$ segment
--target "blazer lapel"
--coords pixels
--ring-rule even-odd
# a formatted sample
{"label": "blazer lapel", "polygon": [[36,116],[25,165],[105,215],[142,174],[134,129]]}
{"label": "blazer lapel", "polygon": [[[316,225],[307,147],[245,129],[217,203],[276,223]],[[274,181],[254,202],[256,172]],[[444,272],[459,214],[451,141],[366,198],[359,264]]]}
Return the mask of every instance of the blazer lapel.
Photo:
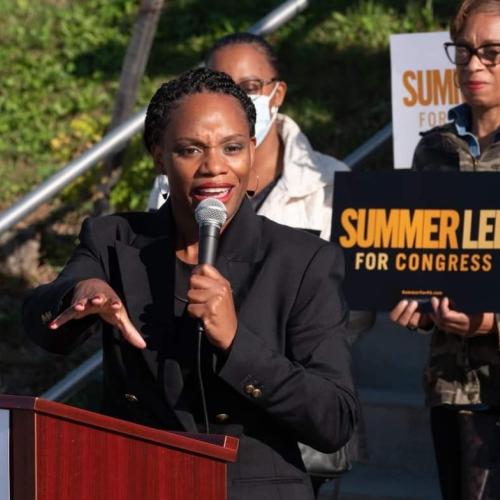
{"label": "blazer lapel", "polygon": [[175,409],[184,385],[181,370],[177,362],[166,358],[166,346],[174,327],[173,320],[175,269],[175,260],[169,207],[167,203],[151,219],[151,225],[147,228],[138,227],[141,231],[128,244],[120,241],[115,242],[115,248],[122,287],[123,299],[132,322],[145,339],[147,346],[140,354],[154,378],[162,389],[168,405],[174,412],[182,427],[189,432],[198,432],[192,415],[185,411]]}
{"label": "blazer lapel", "polygon": [[242,300],[246,295],[252,281],[252,275],[255,271],[255,264],[263,258],[263,249],[261,245],[261,218],[256,215],[248,200],[245,198],[239,210],[221,236],[218,255],[216,262],[217,269],[230,281],[237,311]]}
{"label": "blazer lapel", "polygon": [[[118,241],[115,246],[123,292],[124,301],[133,323],[143,336],[147,343],[147,348],[141,353],[154,377],[163,388],[166,400],[184,429],[190,432],[198,432],[192,414],[177,407],[181,396],[184,383],[182,374],[178,363],[171,359],[166,359],[165,348],[169,335],[173,330],[174,285],[175,281],[175,255],[173,243],[173,229],[168,201],[159,211],[148,233],[141,232],[128,244]],[[244,200],[243,204],[220,238],[216,267],[231,283],[237,311],[247,292],[255,269],[255,263],[262,259],[261,236],[261,220],[254,212],[248,200]]]}

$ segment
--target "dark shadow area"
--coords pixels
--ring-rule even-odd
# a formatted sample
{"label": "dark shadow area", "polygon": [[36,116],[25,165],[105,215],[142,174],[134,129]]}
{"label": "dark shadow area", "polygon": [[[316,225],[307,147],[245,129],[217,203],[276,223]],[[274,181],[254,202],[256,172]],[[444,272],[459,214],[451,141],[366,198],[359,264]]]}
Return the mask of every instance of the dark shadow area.
{"label": "dark shadow area", "polygon": [[82,348],[68,356],[62,356],[48,353],[30,341],[21,327],[22,302],[30,286],[28,282],[20,278],[13,278],[0,273],[0,330],[2,338],[0,353],[0,393],[28,395],[39,395],[53,385],[66,373],[76,365],[82,362],[94,352],[100,344],[100,338],[90,338]]}
{"label": "dark shadow area", "polygon": [[51,354],[30,341],[22,325],[22,304],[36,280],[44,282],[52,280],[55,276],[54,268],[62,266],[67,260],[76,243],[76,235],[72,233],[64,234],[55,230],[53,225],[57,222],[60,226],[64,217],[76,208],[68,203],[53,211],[45,217],[21,229],[2,236],[0,247],[0,393],[30,395],[39,395],[58,381],[64,374],[89,357],[100,345],[100,338],[96,337],[91,338],[80,348],[69,356]]}

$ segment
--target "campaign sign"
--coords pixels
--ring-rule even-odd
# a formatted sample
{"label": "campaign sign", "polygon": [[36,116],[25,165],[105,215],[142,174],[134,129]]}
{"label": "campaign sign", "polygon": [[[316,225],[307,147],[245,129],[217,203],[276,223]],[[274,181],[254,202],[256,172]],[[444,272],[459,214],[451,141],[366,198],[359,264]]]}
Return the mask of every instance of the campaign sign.
{"label": "campaign sign", "polygon": [[348,304],[354,310],[391,310],[401,299],[416,300],[422,304],[421,309],[428,310],[431,296],[451,298],[456,309],[469,313],[489,311],[497,311],[500,303],[500,202],[500,174],[492,172],[448,172],[434,173],[403,170],[388,172],[336,172],[335,181],[332,240],[339,244],[344,252],[346,273],[344,286]]}
{"label": "campaign sign", "polygon": [[448,32],[436,32],[432,33],[402,34],[390,35],[392,112],[394,163],[394,168],[410,168],[412,161],[413,153],[420,137],[419,133],[448,122],[448,110],[461,102],[462,98],[455,81],[455,67],[447,58],[442,44],[450,41]]}

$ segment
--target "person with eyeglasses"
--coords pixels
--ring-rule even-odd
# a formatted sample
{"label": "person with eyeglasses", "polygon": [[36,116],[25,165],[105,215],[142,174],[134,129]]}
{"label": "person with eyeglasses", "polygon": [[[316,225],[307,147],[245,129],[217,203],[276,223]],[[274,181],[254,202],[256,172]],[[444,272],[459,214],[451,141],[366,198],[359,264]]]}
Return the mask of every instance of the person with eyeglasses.
{"label": "person with eyeglasses", "polygon": [[[491,311],[470,315],[454,309],[452,296],[440,299],[432,298],[432,313],[419,312],[417,301],[401,301],[390,314],[392,320],[412,330],[424,329],[433,331],[429,360],[424,375],[427,402],[431,409],[431,426],[442,494],[445,500],[500,499],[500,313]],[[444,45],[449,60],[456,65],[457,82],[465,102],[449,111],[450,122],[424,133],[415,150],[412,169],[419,171],[500,171],[500,0],[464,0],[451,24],[450,34],[452,42]]]}
{"label": "person with eyeglasses", "polygon": [[[249,33],[233,33],[218,39],[209,50],[204,63],[209,69],[225,72],[251,98],[256,110],[255,138],[256,142],[255,158],[249,199],[256,212],[276,222],[311,232],[325,240],[330,240],[332,218],[333,185],[335,172],[350,170],[345,164],[333,157],[314,150],[306,136],[292,118],[279,112],[285,100],[288,86],[280,74],[279,62],[273,47],[262,37]],[[313,478],[314,487],[318,491],[328,473],[336,478],[335,489],[338,493],[341,472],[345,472],[353,458],[365,459],[364,435],[361,431],[349,445],[334,456],[322,454],[304,445],[300,445],[305,463]],[[350,311],[347,339],[350,344],[373,325],[375,317],[373,312]],[[148,208],[155,209],[162,205],[169,191],[168,180],[165,176],[157,176],[150,196]],[[321,471],[322,477],[314,476]]]}

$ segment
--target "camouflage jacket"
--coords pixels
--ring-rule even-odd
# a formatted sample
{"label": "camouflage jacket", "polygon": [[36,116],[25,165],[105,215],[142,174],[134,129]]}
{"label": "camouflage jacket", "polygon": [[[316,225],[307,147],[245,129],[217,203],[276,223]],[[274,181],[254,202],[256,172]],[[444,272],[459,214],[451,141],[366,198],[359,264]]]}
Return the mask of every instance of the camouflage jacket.
{"label": "camouflage jacket", "polygon": [[[432,337],[429,361],[424,374],[424,380],[427,402],[431,407],[442,404],[465,405],[475,405],[482,404],[492,407],[500,408],[500,334],[484,335],[466,338],[435,329]],[[500,141],[494,142],[483,151],[477,159],[473,156],[465,139],[458,135],[453,122],[424,133],[415,151],[412,169],[419,171],[500,171]],[[500,332],[500,314],[495,312],[497,327]]]}

